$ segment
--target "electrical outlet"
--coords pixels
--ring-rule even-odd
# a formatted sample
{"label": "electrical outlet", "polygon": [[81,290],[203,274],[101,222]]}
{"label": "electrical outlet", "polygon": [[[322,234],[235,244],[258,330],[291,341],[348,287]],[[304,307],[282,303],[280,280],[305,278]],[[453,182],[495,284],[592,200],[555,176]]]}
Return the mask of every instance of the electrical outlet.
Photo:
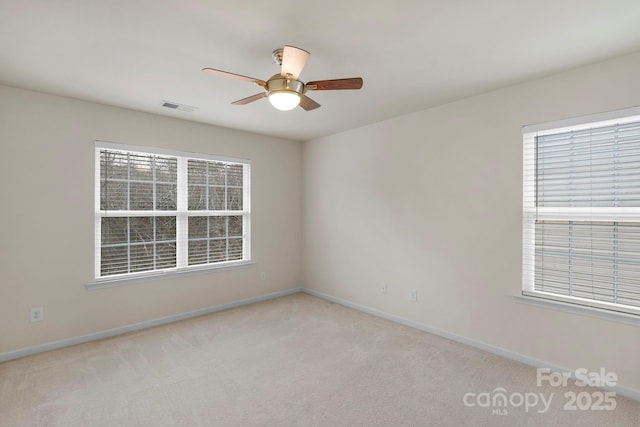
{"label": "electrical outlet", "polygon": [[267,276],[266,272],[261,272],[260,275],[260,280],[262,281],[266,281]]}
{"label": "electrical outlet", "polygon": [[30,310],[30,318],[31,322],[38,322],[43,320],[43,308],[41,307],[32,307]]}
{"label": "electrical outlet", "polygon": [[383,294],[387,294],[387,285],[388,284],[384,283],[381,285],[380,292]]}
{"label": "electrical outlet", "polygon": [[415,302],[417,302],[417,290],[414,289],[410,291],[409,297],[410,301]]}

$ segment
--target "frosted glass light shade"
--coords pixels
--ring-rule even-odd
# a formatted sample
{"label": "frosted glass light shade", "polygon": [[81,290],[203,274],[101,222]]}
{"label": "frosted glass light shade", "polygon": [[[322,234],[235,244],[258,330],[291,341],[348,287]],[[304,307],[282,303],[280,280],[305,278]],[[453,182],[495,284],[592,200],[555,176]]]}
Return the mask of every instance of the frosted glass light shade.
{"label": "frosted glass light shade", "polygon": [[276,92],[271,92],[268,97],[269,101],[274,107],[280,110],[287,111],[292,109],[299,105],[300,101],[300,96],[296,92],[290,91],[278,91]]}

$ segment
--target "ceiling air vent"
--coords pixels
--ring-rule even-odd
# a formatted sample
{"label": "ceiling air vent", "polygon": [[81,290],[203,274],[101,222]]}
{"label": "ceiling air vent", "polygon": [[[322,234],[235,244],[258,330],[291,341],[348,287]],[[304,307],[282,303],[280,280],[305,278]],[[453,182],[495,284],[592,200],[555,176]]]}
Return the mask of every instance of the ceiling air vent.
{"label": "ceiling air vent", "polygon": [[192,112],[198,108],[196,107],[190,106],[182,104],[177,103],[172,101],[163,101],[159,104],[163,107],[186,112]]}

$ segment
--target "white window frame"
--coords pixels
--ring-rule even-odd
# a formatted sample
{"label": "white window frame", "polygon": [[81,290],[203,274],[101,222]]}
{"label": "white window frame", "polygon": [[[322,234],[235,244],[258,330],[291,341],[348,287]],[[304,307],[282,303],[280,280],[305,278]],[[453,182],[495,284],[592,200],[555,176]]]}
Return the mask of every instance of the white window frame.
{"label": "white window frame", "polygon": [[[87,284],[88,289],[117,286],[187,274],[200,274],[204,272],[229,270],[247,267],[255,264],[251,258],[251,160],[237,158],[185,152],[142,146],[119,144],[102,141],[95,141],[95,198],[94,202],[95,220],[94,224],[95,232],[95,282]],[[105,149],[138,154],[167,156],[177,158],[177,209],[173,211],[133,211],[123,210],[105,211],[100,209],[101,186],[100,181],[100,151]],[[101,225],[103,217],[114,216],[167,216],[176,216],[176,267],[163,269],[101,276]],[[187,163],[189,159],[239,164],[243,164],[243,201],[242,210],[224,211],[188,210],[188,186]],[[213,215],[235,215],[243,217],[243,253],[242,260],[209,263],[207,264],[188,265],[188,217]]]}
{"label": "white window frame", "polygon": [[[522,297],[517,297],[517,301],[546,307],[550,306],[572,312],[578,311],[608,319],[612,316],[618,316],[623,320],[635,324],[639,324],[640,309],[637,307],[582,298],[566,296],[535,290],[535,225],[537,220],[556,220],[634,222],[640,223],[640,208],[636,207],[588,207],[556,208],[536,206],[536,136],[640,121],[640,107],[630,108],[523,127],[523,226]],[[536,300],[542,302],[531,302]]]}

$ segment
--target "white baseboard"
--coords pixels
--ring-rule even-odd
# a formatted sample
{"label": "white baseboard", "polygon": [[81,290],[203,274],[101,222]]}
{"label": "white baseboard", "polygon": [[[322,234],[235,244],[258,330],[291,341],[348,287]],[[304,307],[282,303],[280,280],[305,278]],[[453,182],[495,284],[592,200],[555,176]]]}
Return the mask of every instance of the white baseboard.
{"label": "white baseboard", "polygon": [[213,313],[254,303],[277,298],[301,292],[303,288],[295,288],[260,296],[245,299],[174,315],[107,330],[74,337],[25,348],[3,353],[0,353],[0,362],[6,361],[61,348],[97,340],[107,338],[126,333],[153,327],[195,317]]}
{"label": "white baseboard", "polygon": [[[433,327],[363,305],[355,303],[310,289],[302,288],[303,292],[359,311],[379,317],[457,342],[509,359],[537,368],[547,368],[554,372],[568,373],[574,380],[576,377],[574,370],[566,368],[541,360],[534,358],[480,341],[472,339],[437,328]],[[620,395],[632,399],[640,401],[640,390],[618,384],[614,387],[605,388],[606,390],[615,392]]]}

